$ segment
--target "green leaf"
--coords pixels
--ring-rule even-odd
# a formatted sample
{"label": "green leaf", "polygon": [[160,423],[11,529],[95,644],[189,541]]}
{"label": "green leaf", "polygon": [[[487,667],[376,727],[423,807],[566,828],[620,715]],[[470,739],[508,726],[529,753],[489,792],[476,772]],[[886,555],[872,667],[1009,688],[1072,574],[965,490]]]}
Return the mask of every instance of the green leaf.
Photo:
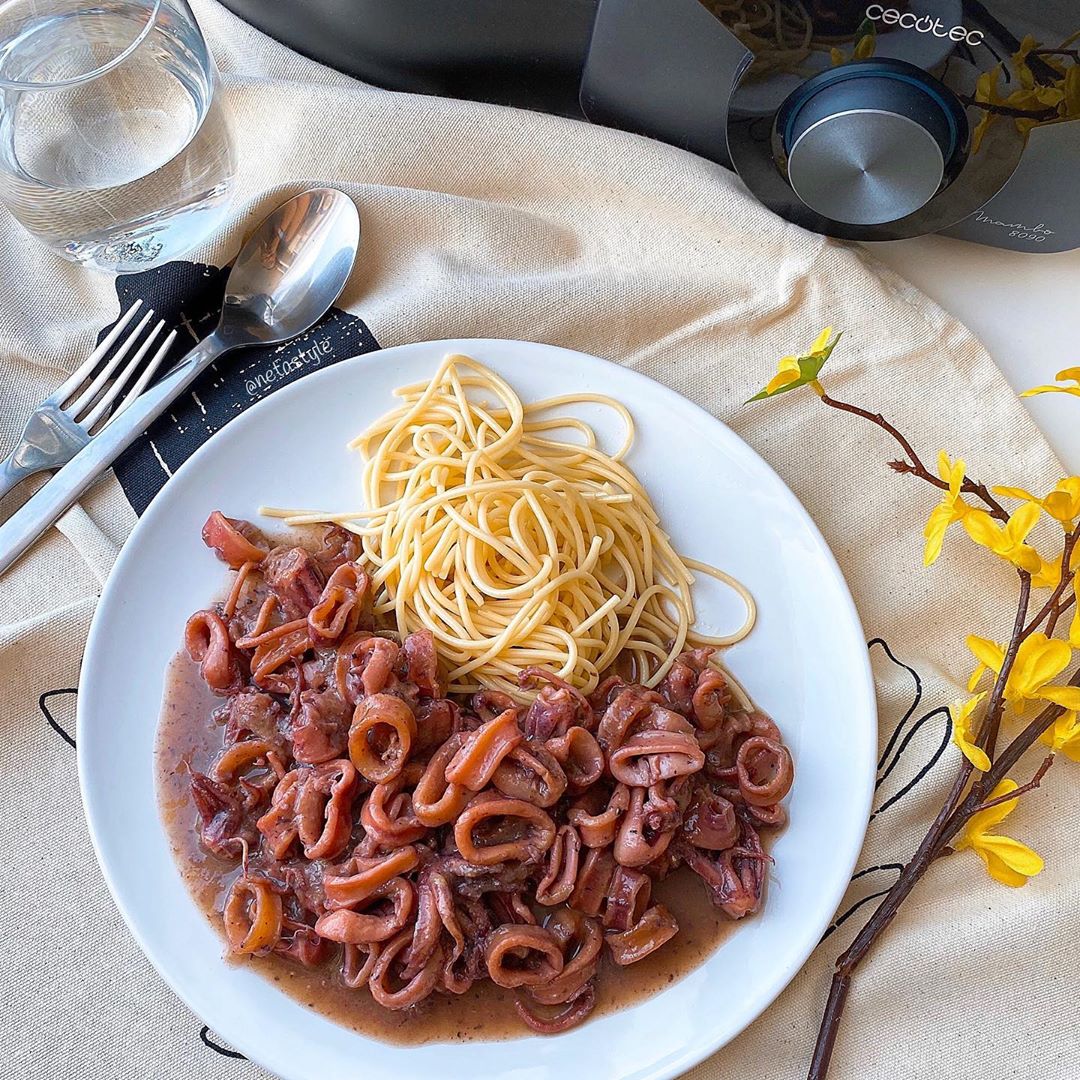
{"label": "green leaf", "polygon": [[876,25],[870,18],[864,18],[856,29],[853,39],[857,42],[866,36],[876,37]]}
{"label": "green leaf", "polygon": [[829,343],[819,352],[798,357],[797,361],[800,373],[799,378],[769,393],[764,388],[744,403],[745,404],[774,397],[786,392],[806,385],[816,379],[842,335],[842,331],[837,333]]}

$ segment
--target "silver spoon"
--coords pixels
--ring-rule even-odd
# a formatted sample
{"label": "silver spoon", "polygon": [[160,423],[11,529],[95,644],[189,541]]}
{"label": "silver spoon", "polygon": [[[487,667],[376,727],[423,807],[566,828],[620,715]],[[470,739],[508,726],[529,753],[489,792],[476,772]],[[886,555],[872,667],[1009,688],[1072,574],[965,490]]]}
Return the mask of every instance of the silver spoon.
{"label": "silver spoon", "polygon": [[213,361],[235,348],[282,343],[305,332],[320,320],[344,289],[360,243],[360,218],[354,203],[340,191],[318,187],[300,194],[274,210],[248,239],[237,258],[227,281],[225,302],[217,328],[155,384],[137,398],[0,527],[0,575],[64,512],[75,503],[114,461]]}

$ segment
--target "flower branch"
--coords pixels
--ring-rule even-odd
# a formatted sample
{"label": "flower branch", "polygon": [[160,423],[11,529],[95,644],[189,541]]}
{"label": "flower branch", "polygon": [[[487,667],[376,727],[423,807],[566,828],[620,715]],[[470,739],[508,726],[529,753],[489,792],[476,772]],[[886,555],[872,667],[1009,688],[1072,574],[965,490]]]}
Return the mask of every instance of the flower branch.
{"label": "flower branch", "polygon": [[[964,462],[940,453],[937,474],[927,468],[908,439],[881,414],[829,396],[817,378],[840,338],[827,328],[804,355],[782,358],[776,376],[751,401],[766,399],[808,385],[826,406],[856,416],[882,429],[900,446],[905,458],[888,463],[895,473],[917,477],[943,494],[925,524],[924,564],[937,560],[950,527],[959,523],[973,543],[1016,568],[1018,584],[1016,611],[1004,645],[973,635],[966,642],[979,663],[967,684],[972,697],[952,709],[953,741],[961,752],[952,786],[924,836],[897,879],[836,963],[810,1068],[809,1080],[825,1080],[855,971],[928,868],[942,855],[970,849],[994,879],[1018,888],[1043,869],[1043,860],[1026,845],[995,830],[1024,796],[1039,788],[1059,752],[1080,761],[1080,668],[1063,684],[1053,683],[1070,665],[1075,649],[1080,649],[1080,616],[1075,614],[1065,639],[1054,636],[1061,616],[1077,602],[1077,576],[1073,561],[1080,534],[1080,477],[1067,477],[1041,498],[1020,487],[989,487],[968,477]],[[1061,525],[1061,545],[1053,559],[1044,557],[1028,539],[1044,514]],[[1039,740],[1051,748],[1029,780],[1020,786],[1007,775]],[[1002,725],[1021,715],[1032,701],[1042,704],[1041,711],[998,751]],[[1080,367],[1059,372],[1057,381],[1076,384],[1038,387],[1028,393],[1062,392],[1080,396]],[[1029,618],[1033,589],[1051,590],[1035,615]],[[995,675],[989,691],[975,692],[989,670]],[[1020,504],[1010,512],[999,499],[1014,499]],[[967,495],[982,505],[965,501]]]}
{"label": "flower branch", "polygon": [[[1059,566],[1059,580],[1043,607],[1023,629],[1022,634],[1026,638],[1044,622],[1052,617],[1057,618],[1075,602],[1075,595],[1062,601],[1063,594],[1074,579],[1074,572],[1071,565],[1073,551],[1080,535],[1080,523],[1066,534]],[[1047,632],[1051,636],[1054,628],[1048,627]]]}
{"label": "flower branch", "polygon": [[[911,474],[943,490],[948,490],[948,483],[928,470],[907,439],[882,415],[834,398],[823,392],[820,396],[823,403],[835,409],[861,417],[884,430],[898,443],[906,456],[907,461],[892,461],[887,464],[894,472]],[[983,501],[994,518],[1005,522],[1009,515],[994,498],[984,484],[976,483],[965,476],[961,488],[962,492],[973,495]]]}

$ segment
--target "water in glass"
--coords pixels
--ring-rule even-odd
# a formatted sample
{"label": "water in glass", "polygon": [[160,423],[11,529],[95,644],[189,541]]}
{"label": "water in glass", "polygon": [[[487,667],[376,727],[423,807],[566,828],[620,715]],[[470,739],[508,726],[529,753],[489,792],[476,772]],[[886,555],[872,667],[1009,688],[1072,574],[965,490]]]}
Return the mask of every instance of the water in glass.
{"label": "water in glass", "polygon": [[[215,94],[216,72],[201,33],[184,0],[109,0],[42,3],[20,0],[0,6],[0,81],[0,194],[16,218],[32,233],[70,259],[115,272],[140,271],[171,259],[200,242],[219,225],[226,211],[234,168],[234,151],[220,96]],[[26,9],[5,27],[6,7]]]}

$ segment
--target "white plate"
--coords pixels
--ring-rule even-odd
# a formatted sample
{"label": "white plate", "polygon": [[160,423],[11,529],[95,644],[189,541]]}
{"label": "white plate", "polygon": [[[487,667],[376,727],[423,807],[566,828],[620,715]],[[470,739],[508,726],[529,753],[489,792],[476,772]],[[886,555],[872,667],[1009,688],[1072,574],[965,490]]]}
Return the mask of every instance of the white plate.
{"label": "white plate", "polygon": [[[241,414],[191,457],[155,499],[126,542],[98,606],[83,661],[78,708],[78,750],[81,787],[93,842],[109,887],[140,946],[175,991],[225,1040],[268,1069],[290,1080],[392,1080],[439,1075],[440,1080],[565,1080],[566,1076],[651,1080],[676,1076],[731,1039],[766,1008],[801,967],[836,911],[861,847],[873,790],[877,731],[873,687],[865,642],[854,606],[836,563],[811,519],[775,473],[728,428],[682,397],[637,373],[586,355],[546,345],[484,339],[422,343],[387,349],[313,373]],[[797,763],[788,827],[772,848],[776,861],[763,914],[747,920],[706,963],[655,997],[556,1037],[401,1048],[362,1038],[286,997],[254,972],[223,963],[221,940],[189,897],[174,863],[156,805],[153,755],[164,669],[179,647],[186,617],[222,590],[226,573],[200,542],[200,527],[211,510],[254,519],[260,503],[341,508],[358,504],[359,460],[344,444],[392,404],[392,388],[429,377],[448,350],[468,353],[502,373],[526,400],[576,391],[602,391],[625,401],[637,420],[639,436],[629,460],[649,490],[679,550],[734,572],[756,595],[761,617],[753,634],[726,654],[731,668],[781,727]],[[706,620],[732,622],[703,595]]]}

